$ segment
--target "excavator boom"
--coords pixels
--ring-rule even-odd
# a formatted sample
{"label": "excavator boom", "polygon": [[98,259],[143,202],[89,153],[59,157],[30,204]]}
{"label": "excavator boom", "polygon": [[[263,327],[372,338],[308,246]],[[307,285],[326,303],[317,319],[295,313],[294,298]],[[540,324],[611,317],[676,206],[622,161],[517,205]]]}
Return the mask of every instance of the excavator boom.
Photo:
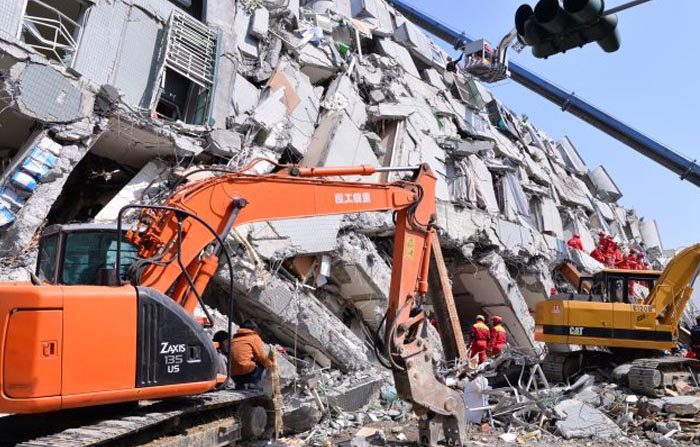
{"label": "excavator boom", "polygon": [[[431,249],[435,235],[435,176],[427,164],[412,169],[413,178],[387,184],[335,181],[326,176],[366,176],[387,168],[360,167],[320,168],[282,167],[276,174],[258,175],[242,172],[225,172],[180,186],[162,206],[128,206],[120,212],[120,219],[126,208],[141,208],[137,226],[126,234],[126,239],[138,249],[138,259],[131,267],[132,286],[121,284],[123,247],[121,228],[117,232],[116,255],[110,275],[98,275],[114,285],[67,285],[59,280],[66,275],[53,275],[53,283],[0,284],[4,299],[0,303],[0,324],[4,329],[0,342],[0,412],[40,412],[74,407],[202,393],[226,378],[215,375],[215,353],[212,342],[191,316],[199,303],[203,307],[202,293],[217,269],[219,255],[229,257],[224,240],[234,227],[248,223],[313,216],[394,210],[396,223],[393,262],[385,340],[400,397],[411,402],[423,418],[421,437],[434,444],[439,429],[453,446],[466,443],[464,406],[461,393],[439,382],[435,377],[427,333],[428,323],[423,306],[427,289]],[[44,240],[41,258],[55,256],[57,269],[66,267],[60,256],[70,249],[50,249]]]}

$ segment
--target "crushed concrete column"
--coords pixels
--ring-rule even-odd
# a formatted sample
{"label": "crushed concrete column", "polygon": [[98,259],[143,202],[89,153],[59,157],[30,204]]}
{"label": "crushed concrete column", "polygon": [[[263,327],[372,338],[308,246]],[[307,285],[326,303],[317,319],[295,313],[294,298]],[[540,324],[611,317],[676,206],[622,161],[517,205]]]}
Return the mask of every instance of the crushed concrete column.
{"label": "crushed concrete column", "polygon": [[[234,268],[234,285],[241,292],[237,308],[257,319],[262,325],[288,344],[308,353],[312,358],[314,352],[318,351],[328,358],[343,371],[347,371],[361,369],[369,365],[368,350],[362,341],[334,315],[313,295],[301,287],[296,289],[293,284],[288,283],[256,267],[247,260],[237,258]],[[227,287],[230,275],[225,265],[216,275],[217,284]]]}
{"label": "crushed concrete column", "polygon": [[372,329],[376,330],[382,318],[387,306],[391,274],[391,269],[383,259],[370,239],[365,235],[350,233],[341,236],[338,240],[340,262],[334,264],[332,268],[332,275],[339,283],[339,294],[351,302],[363,314],[363,319]]}

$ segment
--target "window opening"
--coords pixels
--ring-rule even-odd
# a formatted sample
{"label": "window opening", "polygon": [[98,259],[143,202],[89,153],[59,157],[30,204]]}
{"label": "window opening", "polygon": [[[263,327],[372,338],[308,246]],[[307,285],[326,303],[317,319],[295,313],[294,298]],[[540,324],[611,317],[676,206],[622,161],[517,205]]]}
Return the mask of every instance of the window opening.
{"label": "window opening", "polygon": [[155,115],[162,119],[172,121],[182,121],[188,124],[204,124],[208,119],[213,94],[217,54],[217,32],[209,28],[188,15],[172,12],[166,37],[164,62],[159,75],[158,90],[154,98],[152,109]]}
{"label": "window opening", "polygon": [[49,59],[59,62],[66,67],[70,67],[77,49],[82,29],[81,23],[89,4],[80,0],[27,0],[26,8],[23,17],[21,31],[21,40],[34,49]]}

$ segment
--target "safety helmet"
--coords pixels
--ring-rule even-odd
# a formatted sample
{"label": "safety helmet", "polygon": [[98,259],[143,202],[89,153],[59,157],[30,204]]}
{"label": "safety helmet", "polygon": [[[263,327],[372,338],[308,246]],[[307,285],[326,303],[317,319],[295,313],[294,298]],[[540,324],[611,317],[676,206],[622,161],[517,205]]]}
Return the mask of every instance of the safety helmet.
{"label": "safety helmet", "polygon": [[631,253],[629,254],[636,254],[637,252],[636,248],[631,248],[629,252]]}
{"label": "safety helmet", "polygon": [[502,322],[502,318],[499,316],[496,315],[491,317],[491,320],[493,324],[501,324]]}
{"label": "safety helmet", "polygon": [[477,315],[476,320],[476,321],[480,321],[485,322],[486,320],[484,316],[482,315]]}

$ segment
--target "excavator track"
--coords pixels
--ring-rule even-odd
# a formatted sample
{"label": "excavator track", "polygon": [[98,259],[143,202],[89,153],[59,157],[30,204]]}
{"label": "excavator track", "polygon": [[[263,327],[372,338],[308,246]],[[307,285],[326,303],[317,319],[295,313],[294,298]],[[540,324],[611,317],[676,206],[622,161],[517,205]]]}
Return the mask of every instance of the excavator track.
{"label": "excavator track", "polygon": [[147,446],[154,443],[161,447],[175,447],[193,445],[231,445],[243,438],[260,436],[267,430],[267,414],[272,402],[259,391],[243,391],[221,390],[194,397],[172,399],[160,401],[70,410],[46,414],[9,415],[0,418],[0,446],[39,447]]}
{"label": "excavator track", "polygon": [[559,352],[549,353],[541,364],[541,367],[546,377],[550,383],[565,383],[569,381],[573,381],[575,377],[586,369],[603,367],[610,363],[610,354],[603,351],[574,351],[572,352]]}
{"label": "excavator track", "polygon": [[[549,353],[541,364],[541,367],[547,379],[552,383],[564,383],[569,376],[568,370],[571,369],[570,364],[575,360],[569,354],[571,353]],[[574,375],[578,369],[577,367]]]}
{"label": "excavator track", "polygon": [[691,384],[695,383],[697,376],[700,371],[700,363],[696,360],[688,359],[677,357],[661,357],[657,358],[638,359],[633,362],[632,366],[627,375],[628,385],[633,391],[650,396],[662,396],[664,393],[664,388],[672,386],[678,380],[683,380]]}

